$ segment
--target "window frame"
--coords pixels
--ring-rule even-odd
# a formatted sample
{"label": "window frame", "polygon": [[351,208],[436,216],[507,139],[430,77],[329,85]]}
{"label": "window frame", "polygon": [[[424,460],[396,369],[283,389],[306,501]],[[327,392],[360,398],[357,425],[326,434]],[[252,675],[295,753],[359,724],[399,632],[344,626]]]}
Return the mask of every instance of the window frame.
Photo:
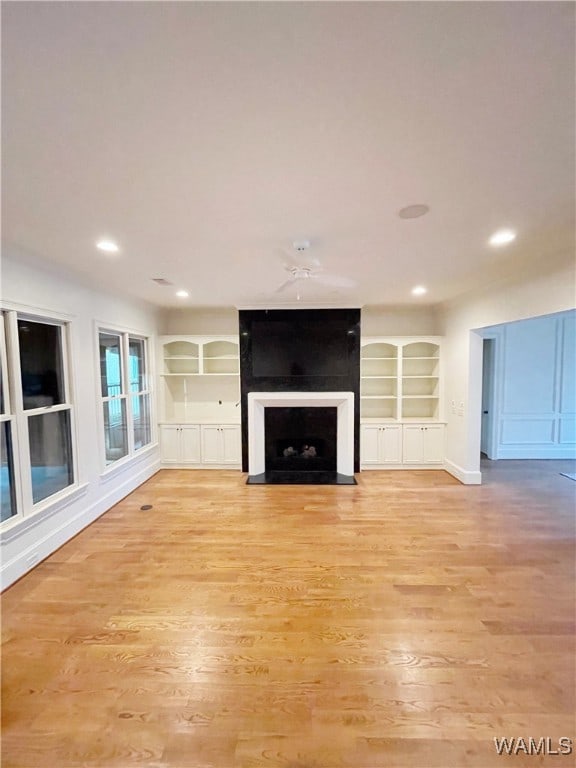
{"label": "window frame", "polygon": [[[149,450],[156,444],[156,429],[154,417],[153,358],[151,351],[153,347],[153,337],[145,333],[103,322],[96,322],[95,327],[95,352],[98,375],[97,386],[97,402],[100,439],[100,461],[103,477],[114,473],[125,464]],[[106,459],[106,438],[104,412],[104,404],[115,400],[124,403],[126,417],[127,453],[110,462]],[[118,395],[106,396],[102,395],[100,351],[100,334],[110,335],[120,338],[120,370],[121,391]],[[148,412],[150,428],[150,442],[135,449],[133,413],[131,407],[132,397],[148,395]],[[130,343],[131,339],[143,342],[144,356],[144,370],[142,375],[145,389],[132,392],[130,388]]]}
{"label": "window frame", "polygon": [[0,426],[2,430],[5,423],[9,424],[10,430],[10,455],[12,466],[12,475],[11,480],[13,484],[12,497],[15,507],[14,513],[1,522],[2,529],[14,521],[22,518],[23,509],[22,488],[22,480],[20,470],[20,458],[18,446],[16,415],[14,411],[11,387],[8,348],[9,342],[7,330],[7,323],[8,311],[3,309],[0,312],[0,373],[4,403],[0,403]]}
{"label": "window frame", "polygon": [[[72,329],[72,320],[70,316],[46,310],[36,310],[16,305],[3,304],[0,308],[2,342],[0,346],[3,374],[5,410],[0,416],[0,422],[10,421],[16,509],[16,513],[2,522],[0,526],[3,531],[51,507],[75,492],[80,488],[79,480],[78,441],[73,370],[71,363]],[[18,324],[20,320],[57,327],[59,331],[59,342],[62,370],[62,403],[25,409],[22,387],[22,375]],[[70,445],[71,483],[35,502],[33,498],[32,463],[29,434],[29,418],[63,411],[68,412]]]}

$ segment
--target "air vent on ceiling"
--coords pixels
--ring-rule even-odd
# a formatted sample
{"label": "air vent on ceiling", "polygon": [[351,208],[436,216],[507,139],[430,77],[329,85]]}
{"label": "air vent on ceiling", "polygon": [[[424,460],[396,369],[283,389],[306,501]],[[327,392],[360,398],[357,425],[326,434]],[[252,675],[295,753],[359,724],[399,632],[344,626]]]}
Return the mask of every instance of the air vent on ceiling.
{"label": "air vent on ceiling", "polygon": [[170,281],[160,277],[158,278],[152,278],[152,281],[156,283],[157,285],[166,287],[169,286],[173,286],[174,284]]}

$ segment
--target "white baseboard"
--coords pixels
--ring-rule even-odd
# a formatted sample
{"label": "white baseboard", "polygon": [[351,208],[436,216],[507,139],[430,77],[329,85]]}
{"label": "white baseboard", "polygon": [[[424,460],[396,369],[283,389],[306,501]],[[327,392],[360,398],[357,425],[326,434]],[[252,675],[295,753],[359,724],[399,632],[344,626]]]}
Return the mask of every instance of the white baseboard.
{"label": "white baseboard", "polygon": [[163,470],[183,469],[196,470],[203,470],[220,469],[241,471],[241,463],[229,463],[223,464],[212,463],[208,464],[196,463],[161,463],[159,468]]}
{"label": "white baseboard", "polygon": [[360,465],[360,472],[369,471],[388,471],[421,470],[438,470],[442,471],[444,468],[442,461],[437,463],[433,463],[419,464],[415,463],[411,464],[399,464],[397,463],[369,465]]}
{"label": "white baseboard", "polygon": [[576,460],[576,448],[572,446],[568,447],[564,447],[556,445],[552,446],[544,446],[532,445],[527,447],[517,446],[507,448],[500,446],[497,449],[497,459],[520,459],[527,460],[532,459],[536,460],[569,459]]}
{"label": "white baseboard", "polygon": [[[3,563],[0,572],[0,590],[4,590],[49,556],[122,499],[155,474],[161,467],[158,459],[137,472],[127,471],[128,477],[108,493],[101,497],[90,506],[86,508],[81,507],[81,511],[73,516],[9,560]],[[50,518],[55,522],[56,516]]]}
{"label": "white baseboard", "polygon": [[481,484],[481,471],[472,471],[466,470],[459,466],[448,460],[444,460],[444,469],[462,483],[466,485],[477,485]]}

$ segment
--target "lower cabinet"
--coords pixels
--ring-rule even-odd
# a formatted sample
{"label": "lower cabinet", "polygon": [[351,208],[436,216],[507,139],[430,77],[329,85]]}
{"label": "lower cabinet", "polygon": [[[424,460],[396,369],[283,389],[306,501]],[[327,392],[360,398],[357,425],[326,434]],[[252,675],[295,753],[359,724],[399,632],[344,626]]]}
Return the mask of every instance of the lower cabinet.
{"label": "lower cabinet", "polygon": [[241,462],[241,431],[239,425],[201,425],[201,442],[202,464],[237,464]]}
{"label": "lower cabinet", "polygon": [[442,464],[444,457],[444,424],[413,424],[363,423],[360,428],[360,460],[362,468],[386,468],[433,465]]}
{"label": "lower cabinet", "polygon": [[396,464],[401,462],[401,427],[397,425],[362,424],[361,429],[360,456],[361,464],[366,465]]}
{"label": "lower cabinet", "polygon": [[232,425],[166,424],[160,426],[161,460],[163,464],[207,466],[214,465],[241,465],[241,432],[240,425]]}
{"label": "lower cabinet", "polygon": [[444,451],[444,426],[440,424],[424,425],[413,424],[409,425],[403,425],[403,464],[425,464],[442,463]]}
{"label": "lower cabinet", "polygon": [[161,458],[163,463],[183,464],[190,463],[198,464],[201,460],[200,445],[200,427],[197,425],[161,425],[160,430],[161,452]]}

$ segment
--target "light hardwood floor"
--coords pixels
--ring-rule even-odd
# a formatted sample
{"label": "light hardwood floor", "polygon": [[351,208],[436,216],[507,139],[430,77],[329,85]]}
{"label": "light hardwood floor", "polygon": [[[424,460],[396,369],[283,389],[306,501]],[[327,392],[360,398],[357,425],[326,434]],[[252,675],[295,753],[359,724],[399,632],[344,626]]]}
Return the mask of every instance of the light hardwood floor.
{"label": "light hardwood floor", "polygon": [[499,766],[573,766],[574,755],[497,756],[493,737],[551,738],[547,744],[557,751],[559,737],[574,738],[575,482],[557,474],[568,462],[501,462],[490,465],[483,487],[465,487],[442,471],[364,472],[357,487],[246,486],[242,474],[230,471],[162,471],[3,594],[3,711],[2,768],[126,768],[137,765],[152,768],[495,768]]}

